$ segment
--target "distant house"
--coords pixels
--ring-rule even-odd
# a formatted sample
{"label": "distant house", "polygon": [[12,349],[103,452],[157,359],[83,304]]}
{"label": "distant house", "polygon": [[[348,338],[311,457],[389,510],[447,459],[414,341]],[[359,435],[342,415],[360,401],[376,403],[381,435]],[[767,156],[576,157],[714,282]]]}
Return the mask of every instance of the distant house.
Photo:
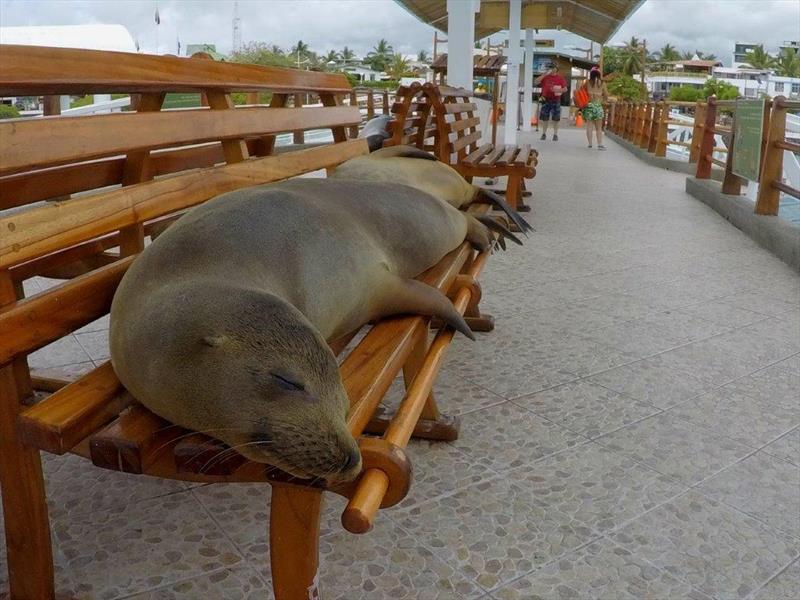
{"label": "distant house", "polygon": [[186,56],[190,57],[198,53],[202,53],[206,54],[214,60],[217,61],[224,62],[228,61],[228,57],[216,51],[216,48],[214,44],[188,44],[186,47]]}
{"label": "distant house", "polygon": [[379,81],[386,77],[386,73],[382,71],[377,71],[360,65],[358,66],[345,66],[344,71],[355,76],[359,82]]}

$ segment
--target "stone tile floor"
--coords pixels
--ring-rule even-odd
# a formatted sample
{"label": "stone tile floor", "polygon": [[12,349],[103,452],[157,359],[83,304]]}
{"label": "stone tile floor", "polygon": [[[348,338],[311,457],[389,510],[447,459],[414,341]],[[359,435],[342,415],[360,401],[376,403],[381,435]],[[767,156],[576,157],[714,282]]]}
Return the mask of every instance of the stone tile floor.
{"label": "stone tile floor", "polygon": [[[323,598],[494,599],[784,599],[800,597],[800,281],[799,276],[704,205],[683,193],[684,177],[645,165],[610,141],[606,153],[586,149],[582,131],[566,128],[558,143],[533,141],[542,153],[530,218],[537,230],[524,245],[493,257],[484,276],[484,310],[497,316],[497,329],[473,342],[456,338],[436,390],[444,411],[463,414],[462,438],[452,444],[411,443],[418,481],[400,507],[382,512],[373,533],[352,536],[339,525],[342,499],[329,498],[322,527],[321,574]],[[60,591],[84,599],[271,598],[267,550],[268,486],[249,485],[196,486],[102,472],[75,458],[46,456],[45,463]],[[82,372],[107,358],[106,319],[30,357],[32,366]],[[52,283],[38,279],[28,285],[32,293]],[[0,556],[0,592],[5,584],[4,560]]]}

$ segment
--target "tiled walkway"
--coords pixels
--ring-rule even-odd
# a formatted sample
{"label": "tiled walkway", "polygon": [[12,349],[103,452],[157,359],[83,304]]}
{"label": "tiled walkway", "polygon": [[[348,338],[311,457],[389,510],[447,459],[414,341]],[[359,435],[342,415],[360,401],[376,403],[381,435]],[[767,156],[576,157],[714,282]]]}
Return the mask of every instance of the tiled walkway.
{"label": "tiled walkway", "polygon": [[[685,177],[645,165],[610,141],[607,153],[586,149],[582,132],[565,130],[559,143],[534,141],[542,154],[531,218],[537,230],[524,246],[493,257],[484,277],[484,309],[497,317],[497,330],[472,342],[456,339],[436,391],[444,410],[463,413],[462,434],[454,444],[411,443],[416,482],[401,507],[381,512],[372,533],[354,537],[337,522],[343,503],[332,496],[326,509],[321,546],[321,581],[324,600],[366,598],[604,599],[749,598],[768,600],[796,598],[800,585],[800,278],[790,269],[683,190]],[[75,458],[45,457],[60,589],[81,598],[270,598],[267,553],[268,486],[247,485],[191,486],[100,471]],[[83,370],[107,357],[105,321],[31,358],[32,365]]]}

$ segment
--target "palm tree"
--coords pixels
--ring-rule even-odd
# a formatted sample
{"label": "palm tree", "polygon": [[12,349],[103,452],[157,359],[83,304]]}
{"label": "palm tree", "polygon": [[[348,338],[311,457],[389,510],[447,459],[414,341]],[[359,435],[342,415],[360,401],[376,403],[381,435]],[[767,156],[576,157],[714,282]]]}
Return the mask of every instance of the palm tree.
{"label": "palm tree", "polygon": [[422,50],[418,51],[417,60],[419,62],[427,63],[429,59],[427,52],[428,51]]}
{"label": "palm tree", "polygon": [[340,58],[340,53],[335,50],[331,50],[323,56],[323,60],[325,63],[329,63],[333,62],[334,63],[338,62]]}
{"label": "palm tree", "polygon": [[631,75],[641,72],[644,67],[643,62],[644,62],[643,49],[639,41],[636,37],[632,37],[630,41],[625,43],[624,47],[621,49],[622,65],[622,70],[624,74]]}
{"label": "palm tree", "polygon": [[398,53],[395,53],[392,58],[391,62],[385,70],[392,79],[398,80],[409,70],[409,64],[402,54]]}
{"label": "palm tree", "polygon": [[776,59],[770,55],[764,50],[763,45],[757,46],[746,54],[747,64],[754,69],[768,70],[776,66]]}
{"label": "palm tree", "polygon": [[270,46],[269,51],[274,54],[277,55],[284,55],[284,50],[279,46],[275,44],[274,44]]}
{"label": "palm tree", "polygon": [[309,51],[309,46],[300,39],[297,44],[292,48],[290,53],[295,55],[301,58],[308,55]]}
{"label": "palm tree", "polygon": [[681,56],[674,46],[668,43],[660,49],[655,53],[658,57],[661,62],[672,62],[680,60]]}
{"label": "palm tree", "polygon": [[375,47],[367,55],[364,61],[371,65],[374,70],[382,71],[386,69],[393,55],[393,48],[385,39],[381,39]]}
{"label": "palm tree", "polygon": [[790,48],[784,48],[781,52],[777,59],[776,69],[776,73],[781,76],[788,77],[800,77],[800,55]]}
{"label": "palm tree", "polygon": [[348,61],[355,59],[355,53],[349,47],[345,46],[342,50],[340,54],[342,61],[346,63]]}
{"label": "palm tree", "polygon": [[681,60],[691,60],[695,57],[695,52],[688,51],[684,51],[681,55]]}

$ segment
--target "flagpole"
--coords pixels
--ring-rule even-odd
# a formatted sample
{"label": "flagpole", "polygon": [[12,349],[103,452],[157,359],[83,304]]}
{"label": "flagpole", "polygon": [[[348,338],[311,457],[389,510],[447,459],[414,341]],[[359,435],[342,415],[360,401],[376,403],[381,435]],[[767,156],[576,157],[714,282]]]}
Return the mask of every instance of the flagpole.
{"label": "flagpole", "polygon": [[155,16],[154,18],[156,27],[155,30],[155,54],[158,55],[159,53],[159,33],[160,17],[158,7],[158,1],[156,0],[155,3]]}

